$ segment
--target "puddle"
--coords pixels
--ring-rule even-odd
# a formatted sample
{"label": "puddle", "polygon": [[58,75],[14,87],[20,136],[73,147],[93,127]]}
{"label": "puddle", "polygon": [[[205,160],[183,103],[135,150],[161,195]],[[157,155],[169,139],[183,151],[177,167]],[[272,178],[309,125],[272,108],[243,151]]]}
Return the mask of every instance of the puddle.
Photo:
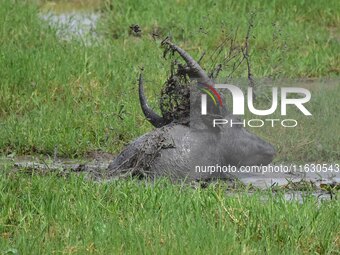
{"label": "puddle", "polygon": [[[334,199],[338,199],[335,194],[340,186],[340,172],[309,173],[303,172],[296,172],[294,173],[277,173],[270,176],[259,173],[249,173],[239,176],[239,180],[246,185],[250,185],[261,190],[266,190],[271,187],[275,195],[275,190],[284,192],[284,198],[288,201],[295,201],[302,203],[309,197],[313,196],[317,198],[318,202]],[[0,165],[12,167],[14,171],[21,169],[28,172],[35,171],[36,173],[47,174],[50,172],[57,172],[66,176],[70,173],[94,174],[99,172],[104,173],[113,157],[111,154],[102,153],[98,156],[95,152],[95,155],[89,155],[89,158],[81,160],[61,159],[53,160],[49,158],[36,158],[28,156],[24,157],[0,158]],[[228,195],[235,195],[238,193],[228,192]],[[268,199],[265,194],[263,197],[264,201]]]}
{"label": "puddle", "polygon": [[50,26],[56,29],[57,36],[62,40],[82,40],[86,44],[90,44],[96,41],[100,38],[96,32],[96,26],[101,14],[96,13],[76,12],[64,13],[60,13],[48,12],[46,13],[41,13],[40,18]]}
{"label": "puddle", "polygon": [[303,181],[311,183],[317,187],[328,184],[340,184],[340,172],[336,171],[327,171],[325,172],[305,172],[283,173],[279,173],[267,175],[260,173],[248,173],[241,177],[239,177],[240,181],[241,181],[247,185],[251,184],[256,187],[264,189],[271,187],[274,185],[281,186],[289,186],[294,189],[294,185],[291,183],[300,183]]}
{"label": "puddle", "polygon": [[299,172],[297,173],[286,174],[284,173],[273,174],[270,176],[265,176],[261,173],[257,174],[248,174],[238,179],[246,185],[251,185],[254,187],[264,190],[270,188],[274,189],[279,188],[278,190],[284,191],[284,198],[288,201],[295,201],[302,203],[311,196],[317,197],[318,202],[334,199],[334,194],[340,187],[340,172],[322,172],[318,173],[308,172]]}
{"label": "puddle", "polygon": [[330,193],[326,191],[308,192],[310,193],[306,192],[297,191],[295,192],[290,192],[284,193],[284,199],[288,201],[296,201],[300,203],[301,204],[307,199],[311,196],[313,196],[317,198],[319,203],[320,202],[325,201],[333,199],[333,195]]}

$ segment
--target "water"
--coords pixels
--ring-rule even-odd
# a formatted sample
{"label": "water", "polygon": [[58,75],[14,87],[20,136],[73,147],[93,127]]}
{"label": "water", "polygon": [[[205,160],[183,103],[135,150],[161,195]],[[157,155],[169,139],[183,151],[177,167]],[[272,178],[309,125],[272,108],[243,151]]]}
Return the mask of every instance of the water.
{"label": "water", "polygon": [[248,173],[238,179],[242,182],[247,185],[251,185],[254,187],[261,189],[265,189],[273,187],[281,187],[285,191],[284,196],[287,201],[297,201],[302,204],[304,200],[310,196],[313,196],[317,198],[319,202],[332,199],[333,195],[327,188],[321,188],[324,187],[339,186],[340,182],[340,172],[327,172],[323,172],[317,173],[313,172],[285,173],[280,173],[268,175],[265,175],[261,173],[256,174]]}
{"label": "water", "polygon": [[67,13],[59,13],[49,12],[47,13],[41,13],[40,18],[50,26],[56,29],[57,36],[62,40],[66,40],[67,41],[75,39],[78,40],[82,40],[86,44],[92,43],[98,40],[98,35],[96,32],[96,26],[98,21],[100,17],[100,14],[96,13],[73,12]]}
{"label": "water", "polygon": [[318,173],[314,172],[307,172],[285,173],[275,173],[270,174],[254,173],[246,173],[242,176],[238,178],[245,184],[251,184],[256,187],[265,189],[273,186],[274,185],[282,186],[286,186],[293,182],[295,183],[299,183],[303,181],[308,183],[308,182],[312,183],[316,186],[319,187],[323,185],[328,184],[326,185],[337,183],[335,184],[340,184],[340,172],[336,171],[332,172],[328,171],[326,172],[322,172]]}
{"label": "water", "polygon": [[[328,190],[321,187],[324,185],[334,186],[339,186],[340,182],[340,173],[338,172],[333,173],[327,172],[322,173],[299,173],[291,174],[281,173],[273,174],[270,176],[259,173],[248,173],[239,177],[239,180],[246,185],[251,185],[262,190],[278,187],[277,191],[284,191],[284,198],[288,201],[296,201],[302,204],[307,199],[312,196],[316,197],[319,203],[336,197]],[[84,162],[79,162],[76,160],[70,160],[66,159],[55,162],[50,162],[47,166],[48,158],[43,163],[39,163],[35,158],[27,157],[14,158],[13,161],[6,159],[0,159],[0,165],[5,163],[12,165],[16,169],[34,170],[37,172],[46,173],[50,171],[56,171],[67,174],[70,172],[77,173],[93,173],[97,171],[105,172],[112,158],[99,158],[95,160],[92,159],[84,160]],[[228,190],[227,195],[233,196],[237,194]],[[266,195],[263,195],[263,202],[269,199]]]}

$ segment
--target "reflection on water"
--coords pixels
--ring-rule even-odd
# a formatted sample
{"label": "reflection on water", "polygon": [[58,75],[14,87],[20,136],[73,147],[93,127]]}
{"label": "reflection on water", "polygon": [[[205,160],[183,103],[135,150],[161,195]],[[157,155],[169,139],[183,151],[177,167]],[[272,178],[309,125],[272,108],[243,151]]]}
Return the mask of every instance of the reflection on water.
{"label": "reflection on water", "polygon": [[80,12],[62,13],[57,13],[49,12],[47,13],[41,13],[40,15],[41,19],[47,22],[52,27],[56,29],[57,35],[60,39],[65,40],[79,39],[83,40],[86,44],[88,43],[92,43],[97,40],[98,40],[98,36],[96,32],[96,26],[97,22],[100,17],[99,13],[84,13]]}
{"label": "reflection on water", "polygon": [[[302,172],[262,174],[263,173],[246,173],[238,179],[243,183],[264,190],[270,188],[282,187],[281,191],[284,191],[284,198],[288,201],[296,201],[303,203],[304,199],[308,199],[311,195],[317,198],[319,202],[332,199],[333,198],[333,194],[338,188],[340,184],[340,173],[337,169],[335,164],[333,166],[334,171],[318,172]],[[334,187],[329,189],[325,187]],[[333,193],[329,191],[333,189]]]}

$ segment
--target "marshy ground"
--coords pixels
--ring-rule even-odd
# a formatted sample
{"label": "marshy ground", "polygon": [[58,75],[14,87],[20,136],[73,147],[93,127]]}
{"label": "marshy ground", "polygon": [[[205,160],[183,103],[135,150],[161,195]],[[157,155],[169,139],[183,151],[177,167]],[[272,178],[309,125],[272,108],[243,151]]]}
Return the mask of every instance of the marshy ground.
{"label": "marshy ground", "polygon": [[[274,128],[252,129],[255,133],[275,145],[278,153],[273,164],[290,163],[299,164],[309,162],[335,164],[340,162],[339,100],[340,96],[340,5],[338,1],[310,1],[306,2],[286,1],[222,1],[177,1],[175,5],[165,2],[146,1],[142,4],[132,0],[119,3],[115,1],[15,1],[5,0],[0,3],[0,209],[0,254],[56,254],[166,253],[285,254],[338,254],[340,249],[339,192],[336,186],[322,186],[323,194],[332,194],[332,199],[321,200],[312,193],[316,191],[311,183],[298,187],[290,184],[284,188],[271,187],[265,191],[242,185],[229,188],[221,182],[204,188],[170,184],[166,179],[153,183],[134,180],[119,180],[99,183],[87,180],[82,174],[69,172],[67,176],[55,171],[42,174],[37,171],[14,170],[14,164],[28,159],[48,164],[66,157],[68,163],[86,162],[90,159],[99,162],[106,162],[130,141],[152,129],[141,113],[138,100],[137,79],[140,68],[144,68],[147,95],[153,108],[157,109],[160,91],[169,71],[169,61],[164,60],[159,45],[164,36],[170,36],[197,59],[206,51],[201,65],[208,69],[219,60],[214,51],[228,35],[235,38],[233,47],[241,47],[248,27],[249,13],[256,12],[256,18],[251,40],[251,58],[253,75],[259,79],[284,80],[290,86],[307,87],[312,93],[312,98],[307,107],[314,115],[307,119],[297,111],[288,112],[290,117],[298,120],[299,125],[296,129]],[[91,44],[81,36],[62,36],[60,28],[45,19],[51,11],[57,17],[95,17],[95,25],[88,30]],[[266,91],[259,81],[259,107],[269,104]],[[247,77],[247,69],[242,65],[231,75],[234,79]],[[286,199],[295,188],[303,195],[298,199]],[[233,66],[228,64],[220,75],[227,78]],[[219,56],[223,58],[229,52],[227,47]]]}

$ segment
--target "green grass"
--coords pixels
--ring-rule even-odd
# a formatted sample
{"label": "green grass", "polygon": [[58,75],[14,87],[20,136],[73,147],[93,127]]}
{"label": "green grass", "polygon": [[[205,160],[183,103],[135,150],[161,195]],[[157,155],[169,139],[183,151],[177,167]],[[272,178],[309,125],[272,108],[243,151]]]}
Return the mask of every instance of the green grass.
{"label": "green grass", "polygon": [[32,174],[15,173],[5,169],[0,175],[0,253],[5,254],[34,254],[246,254],[338,254],[340,247],[339,219],[340,203],[333,201],[317,202],[317,198],[307,195],[302,204],[297,201],[287,202],[281,193],[274,195],[270,192],[256,192],[251,195],[241,192],[226,196],[224,184],[211,186],[206,189],[193,189],[187,186],[175,185],[163,180],[152,183],[132,181],[118,181],[98,184],[74,175],[66,179],[58,177],[54,174],[43,176]]}
{"label": "green grass", "polygon": [[[171,34],[174,41],[190,52],[196,58],[206,51],[208,56],[203,59],[203,64],[208,70],[213,62],[210,56],[227,34],[236,34],[236,45],[242,45],[247,27],[247,20],[251,11],[256,11],[255,25],[251,42],[251,58],[255,77],[336,77],[339,73],[340,60],[339,55],[340,47],[337,28],[340,24],[340,5],[338,1],[329,1],[325,4],[318,1],[310,1],[303,3],[292,1],[256,1],[249,5],[244,1],[239,2],[179,1],[176,6],[166,2],[148,1],[141,5],[129,0],[123,4],[106,1],[102,4],[102,19],[98,29],[104,38],[97,44],[86,47],[79,41],[60,41],[55,35],[55,30],[40,21],[38,16],[39,8],[33,4],[3,0],[0,6],[0,152],[4,154],[52,154],[57,146],[59,156],[82,157],[89,151],[98,150],[116,153],[129,141],[151,129],[141,112],[137,98],[136,79],[141,66],[145,67],[146,89],[152,106],[157,108],[159,92],[169,70],[169,63],[161,57],[160,40]],[[300,128],[290,131],[279,129],[255,131],[273,142],[279,151],[277,161],[294,160],[333,161],[339,157],[338,126],[336,116],[338,109],[339,84],[329,90],[315,93],[309,106],[313,109],[313,121],[305,120],[303,116],[297,115],[302,124]],[[129,27],[132,23],[139,24],[143,32],[139,39],[129,34]],[[246,77],[246,66],[241,66],[233,77]],[[160,36],[155,42],[149,34],[155,30]],[[311,146],[296,146],[307,143]],[[83,1],[75,1],[78,6]]]}
{"label": "green grass", "polygon": [[[298,121],[298,126],[293,128],[287,128],[281,126],[280,121],[275,122],[275,127],[271,127],[271,122],[260,128],[252,128],[253,132],[261,136],[276,146],[278,155],[275,159],[276,162],[298,162],[302,163],[311,162],[339,162],[340,156],[340,135],[338,114],[340,110],[340,106],[338,103],[340,95],[340,80],[336,80],[331,82],[321,82],[309,83],[302,85],[310,90],[312,95],[311,100],[305,107],[312,113],[312,116],[305,116],[295,107],[287,106],[287,116],[280,116],[280,102],[277,111],[268,118],[267,116],[262,117],[248,115],[246,119],[294,119]],[[258,101],[262,101],[257,106],[258,109],[269,109],[272,103],[272,97],[271,92],[268,88],[263,90],[263,94],[259,93]],[[299,83],[295,83],[291,81],[283,81],[284,86],[294,86],[299,87]]]}
{"label": "green grass", "polygon": [[[2,0],[0,4],[0,152],[1,156],[35,154],[52,155],[57,147],[59,156],[74,158],[83,157],[89,152],[97,150],[116,153],[128,142],[151,129],[151,125],[144,118],[139,106],[136,82],[140,67],[144,67],[147,94],[152,106],[157,108],[159,93],[169,71],[169,61],[162,59],[161,40],[166,36],[172,36],[173,40],[196,58],[207,52],[202,64],[208,71],[214,63],[212,55],[217,46],[229,35],[236,36],[235,47],[243,46],[249,14],[255,10],[256,16],[250,50],[254,76],[277,78],[309,78],[332,77],[339,80],[340,64],[340,1],[250,1],[176,1],[176,5],[163,1],[145,1],[139,4],[135,1],[103,1],[100,8],[97,0],[52,1],[38,0],[24,1]],[[284,194],[262,191],[251,194],[242,189],[228,196],[224,184],[211,185],[206,189],[194,189],[160,180],[153,184],[132,180],[107,183],[94,183],[76,175],[64,179],[54,174],[41,175],[16,172],[9,165],[0,164],[0,254],[155,254],[217,254],[339,254],[340,245],[339,220],[340,204],[338,200],[319,202],[312,196],[307,196],[302,203],[285,201]],[[289,110],[289,118],[298,119],[299,127],[294,129],[274,128],[253,129],[254,132],[274,144],[278,152],[276,162],[334,162],[340,159],[339,107],[340,81],[332,84],[303,84],[312,91],[312,98],[307,107],[314,116],[305,119],[298,111]],[[81,40],[65,41],[57,39],[55,29],[41,22],[38,16],[40,9],[66,11],[76,8],[101,10],[102,18],[98,28],[102,39],[96,44],[85,46]],[[130,24],[139,24],[143,31],[141,37],[134,37],[129,32]],[[234,78],[246,78],[246,67],[242,65],[234,74]],[[259,107],[265,107],[269,102],[265,93],[259,95]],[[154,32],[160,35],[155,41],[150,34]],[[231,70],[230,66],[222,74],[222,78]],[[280,118],[276,113],[270,118]],[[221,57],[228,52],[222,50]]]}

